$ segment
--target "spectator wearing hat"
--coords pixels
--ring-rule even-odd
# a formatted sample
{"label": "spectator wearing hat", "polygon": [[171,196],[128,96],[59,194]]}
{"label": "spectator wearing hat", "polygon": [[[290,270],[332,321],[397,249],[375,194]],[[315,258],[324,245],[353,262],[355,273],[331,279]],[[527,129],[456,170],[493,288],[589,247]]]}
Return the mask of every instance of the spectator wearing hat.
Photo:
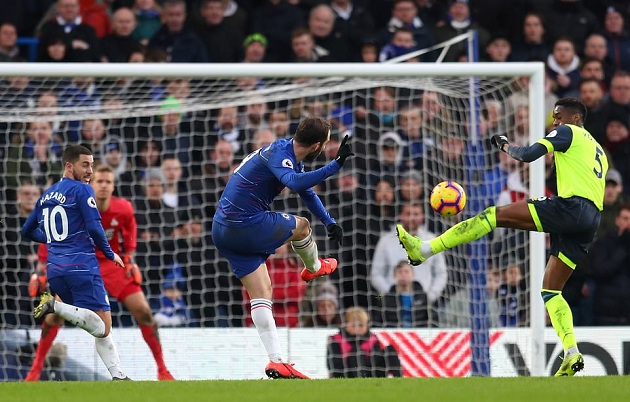
{"label": "spectator wearing hat", "polygon": [[623,190],[624,194],[629,194],[630,184],[630,129],[627,115],[613,115],[609,117],[606,129],[606,138],[603,145],[609,153],[611,165],[621,174],[623,183]]}
{"label": "spectator wearing hat", "polygon": [[265,36],[259,33],[253,33],[246,37],[242,44],[244,56],[242,62],[249,63],[259,63],[265,61],[267,42],[267,40]]}
{"label": "spectator wearing hat", "polygon": [[615,219],[618,214],[622,204],[630,202],[630,197],[624,194],[623,178],[620,172],[615,169],[609,169],[606,175],[606,184],[604,196],[603,210],[601,214],[601,220],[599,228],[596,235],[598,237],[614,227],[615,225]]}
{"label": "spectator wearing hat", "polygon": [[396,132],[392,131],[386,131],[378,139],[378,149],[377,153],[378,159],[371,159],[370,170],[372,173],[371,184],[375,184],[381,180],[387,180],[391,182],[395,182],[397,177],[408,170],[408,168],[403,159],[404,148],[406,144]]}
{"label": "spectator wearing hat", "polygon": [[374,31],[374,21],[372,16],[362,4],[349,0],[331,0],[330,5],[335,14],[335,19],[333,32],[337,33],[346,38],[350,46],[349,52],[346,56],[347,60],[341,59],[337,59],[340,61],[357,61],[361,60],[361,49],[364,43],[365,38]]}
{"label": "spectator wearing hat", "polygon": [[219,63],[232,63],[240,61],[241,57],[241,47],[245,35],[237,26],[229,22],[225,18],[225,12],[223,0],[203,0],[201,3],[201,21],[194,28],[196,33],[205,45],[206,50],[210,62]]}
{"label": "spectator wearing hat", "polygon": [[543,61],[547,60],[550,50],[545,41],[545,26],[541,15],[534,12],[530,12],[525,15],[523,22],[522,39],[515,42],[512,48],[511,57],[512,61],[519,61],[523,62],[535,60]]}
{"label": "spectator wearing hat", "polygon": [[[56,9],[56,17],[43,24],[39,37],[42,39],[52,36],[63,38],[66,45],[67,57],[66,61],[73,62],[101,62],[102,53],[97,35],[94,28],[84,23],[80,14],[79,0],[57,0]],[[38,59],[43,60],[45,57],[46,48],[40,46]]]}
{"label": "spectator wearing hat", "polygon": [[167,86],[167,92],[173,94],[168,96],[162,101],[161,106],[162,114],[159,118],[162,124],[156,124],[150,127],[149,132],[150,137],[161,141],[163,151],[172,154],[177,157],[184,166],[183,177],[186,178],[192,174],[196,167],[193,162],[193,151],[196,140],[200,142],[200,138],[195,137],[191,131],[191,125],[183,110],[186,102],[186,98],[178,99],[177,96],[182,97],[178,92],[181,87],[187,93],[189,93],[189,84],[187,80],[180,80],[176,79],[169,82]]}
{"label": "spectator wearing hat", "polygon": [[302,310],[301,314],[302,318],[302,327],[312,327],[335,328],[341,325],[341,318],[339,312],[339,298],[337,288],[329,282],[324,282],[316,288],[312,300],[312,306],[305,306]]}
{"label": "spectator wearing hat", "polygon": [[611,58],[615,69],[620,69],[626,71],[630,71],[630,35],[625,24],[626,16],[617,8],[612,6],[607,8],[607,10],[604,21],[604,35],[607,42],[608,54]]}
{"label": "spectator wearing hat", "polygon": [[139,41],[132,36],[137,24],[135,15],[131,9],[127,8],[118,8],[112,16],[112,33],[102,38],[100,42],[104,55],[104,60],[111,62],[128,62],[132,53],[143,51]]}

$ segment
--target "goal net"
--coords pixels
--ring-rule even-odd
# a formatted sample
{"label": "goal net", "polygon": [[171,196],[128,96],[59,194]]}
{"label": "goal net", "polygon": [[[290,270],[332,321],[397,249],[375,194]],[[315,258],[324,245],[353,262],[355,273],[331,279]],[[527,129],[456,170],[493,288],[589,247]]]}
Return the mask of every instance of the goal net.
{"label": "goal net", "polygon": [[[93,150],[96,162],[111,165],[116,175],[116,194],[133,202],[139,227],[136,259],[144,274],[143,289],[161,327],[237,328],[251,326],[248,299],[226,260],[213,247],[210,228],[217,201],[232,171],[248,154],[278,138],[289,138],[304,116],[320,116],[332,121],[331,140],[323,154],[305,169],[310,170],[331,161],[342,138],[348,134],[354,154],[339,173],[314,188],[344,232],[342,247],[328,241],[325,227],[313,217],[295,193],[283,190],[271,209],[308,217],[321,254],[339,259],[339,269],[329,278],[305,284],[299,279],[301,263],[289,248],[281,250],[268,263],[274,291],[274,308],[277,325],[292,330],[315,324],[336,331],[339,322],[327,323],[319,312],[327,299],[341,316],[350,306],[364,307],[381,342],[392,344],[398,352],[406,376],[501,375],[502,359],[511,359],[516,374],[542,374],[542,346],[543,308],[537,297],[545,253],[543,237],[525,232],[498,229],[482,240],[452,249],[413,270],[417,300],[425,300],[411,308],[390,293],[395,285],[394,268],[406,255],[394,242],[394,225],[400,221],[423,236],[436,234],[491,205],[502,205],[524,197],[544,195],[544,167],[541,161],[523,167],[492,149],[488,140],[495,134],[507,134],[513,142],[525,144],[544,134],[541,65],[537,63],[485,64],[405,64],[393,65],[329,64],[297,65],[234,65],[226,66],[162,65],[65,65],[0,64],[0,177],[2,218],[0,244],[0,325],[4,330],[0,345],[0,380],[28,369],[35,333],[40,323],[32,318],[33,299],[28,296],[27,282],[37,263],[35,245],[20,237],[19,230],[40,192],[61,176],[60,152],[69,144],[85,144]],[[433,186],[446,179],[462,184],[469,198],[463,214],[446,219],[430,209],[427,199]],[[118,300],[111,299],[114,327],[128,327],[136,324]],[[496,339],[520,327],[497,353],[490,352]],[[457,362],[447,363],[426,357],[429,344],[435,356],[453,353]],[[457,343],[467,347],[450,350]],[[397,331],[377,331],[386,327]]]}

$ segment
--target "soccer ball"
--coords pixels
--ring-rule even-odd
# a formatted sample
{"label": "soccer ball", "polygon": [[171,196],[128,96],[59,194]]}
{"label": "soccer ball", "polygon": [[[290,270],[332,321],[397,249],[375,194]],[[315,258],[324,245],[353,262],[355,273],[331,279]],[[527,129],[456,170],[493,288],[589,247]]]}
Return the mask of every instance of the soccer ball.
{"label": "soccer ball", "polygon": [[433,209],[443,216],[452,216],[458,214],[464,209],[466,202],[466,194],[461,185],[453,181],[443,181],[435,186],[431,192],[430,197],[430,204]]}

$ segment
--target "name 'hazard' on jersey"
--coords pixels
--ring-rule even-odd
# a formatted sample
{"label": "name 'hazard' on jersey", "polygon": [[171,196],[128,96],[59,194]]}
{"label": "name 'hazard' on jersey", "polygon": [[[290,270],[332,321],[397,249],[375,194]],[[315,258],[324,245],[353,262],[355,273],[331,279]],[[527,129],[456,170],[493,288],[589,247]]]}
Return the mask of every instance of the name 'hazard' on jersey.
{"label": "name 'hazard' on jersey", "polygon": [[91,186],[76,180],[63,178],[47,189],[38,200],[34,210],[25,223],[22,232],[28,237],[41,243],[45,243],[48,251],[47,267],[48,277],[53,278],[59,276],[89,272],[100,274],[99,267],[95,252],[95,243],[104,253],[107,258],[113,259],[114,253],[109,245],[101,223],[101,217],[96,204],[94,192]]}

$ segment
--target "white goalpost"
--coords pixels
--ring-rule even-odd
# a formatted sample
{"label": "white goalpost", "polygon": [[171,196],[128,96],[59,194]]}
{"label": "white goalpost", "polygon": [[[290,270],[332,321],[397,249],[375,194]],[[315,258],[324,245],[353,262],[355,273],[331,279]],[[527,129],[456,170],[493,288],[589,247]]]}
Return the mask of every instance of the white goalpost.
{"label": "white goalpost", "polygon": [[[545,161],[541,159],[525,166],[513,164],[504,173],[496,173],[506,162],[486,145],[494,132],[515,136],[526,126],[528,144],[545,135],[544,63],[430,63],[372,64],[350,63],[257,64],[168,64],[0,63],[0,119],[0,159],[2,216],[19,215],[17,204],[20,186],[32,182],[43,189],[54,175],[33,159],[33,123],[47,122],[55,141],[48,144],[50,155],[68,143],[88,143],[95,148],[98,161],[109,163],[108,152],[115,147],[126,151],[125,164],[117,173],[117,194],[133,201],[138,217],[148,196],[146,184],[160,168],[160,162],[149,163],[147,144],[155,142],[159,155],[179,158],[184,174],[172,183],[183,197],[169,213],[174,221],[151,222],[150,211],[139,219],[139,231],[162,230],[159,242],[139,239],[139,263],[144,271],[144,287],[155,314],[160,310],[160,298],[166,285],[175,282],[190,313],[187,332],[215,327],[227,331],[249,325],[247,303],[225,260],[215,252],[209,232],[214,204],[234,165],[262,142],[264,133],[273,138],[289,135],[303,116],[319,115],[333,121],[333,139],[350,133],[355,155],[337,177],[317,188],[318,195],[346,231],[342,248],[329,244],[321,223],[311,220],[321,252],[339,257],[341,269],[328,281],[336,288],[340,312],[354,304],[365,307],[377,328],[382,293],[372,282],[372,257],[378,241],[397,219],[399,207],[415,202],[404,195],[415,185],[402,183],[408,178],[418,178],[419,200],[425,207],[425,227],[436,233],[510,196],[545,196]],[[409,331],[420,330],[418,340],[436,344],[443,334],[471,337],[465,367],[451,375],[546,375],[545,311],[540,292],[546,259],[545,234],[497,231],[488,238],[444,252],[445,280],[436,296],[429,295],[428,319],[421,328],[388,328],[379,339],[399,347],[404,374],[411,376],[449,375],[450,370],[431,369],[431,361],[414,352]],[[38,329],[29,317],[29,300],[25,286],[32,269],[23,253],[29,253],[29,245],[8,234],[17,228],[0,224],[0,269],[0,328],[13,331]],[[273,305],[299,306],[299,312],[283,311],[287,342],[294,345],[307,316],[314,316],[318,282],[301,288],[298,296],[288,294],[297,286],[294,279],[284,282],[287,299]],[[461,217],[445,218],[428,209],[428,194],[437,181],[455,180],[464,186],[470,201]],[[294,194],[283,193],[272,207],[311,217]],[[505,272],[510,263],[520,266],[522,281],[509,285]],[[374,198],[384,184],[390,185],[394,198],[388,205]],[[501,334],[510,334],[512,348],[498,351],[492,345]],[[132,326],[129,315],[114,305],[115,325]],[[233,158],[222,169],[219,147],[225,140]],[[89,137],[86,122],[102,127],[102,138]],[[488,290],[487,276],[496,272],[499,289]],[[384,150],[391,143],[396,151],[391,167]],[[55,104],[39,103],[46,94],[55,96]],[[199,234],[180,234],[198,224]],[[306,170],[327,162],[325,154]],[[513,365],[497,361],[510,358]]]}

